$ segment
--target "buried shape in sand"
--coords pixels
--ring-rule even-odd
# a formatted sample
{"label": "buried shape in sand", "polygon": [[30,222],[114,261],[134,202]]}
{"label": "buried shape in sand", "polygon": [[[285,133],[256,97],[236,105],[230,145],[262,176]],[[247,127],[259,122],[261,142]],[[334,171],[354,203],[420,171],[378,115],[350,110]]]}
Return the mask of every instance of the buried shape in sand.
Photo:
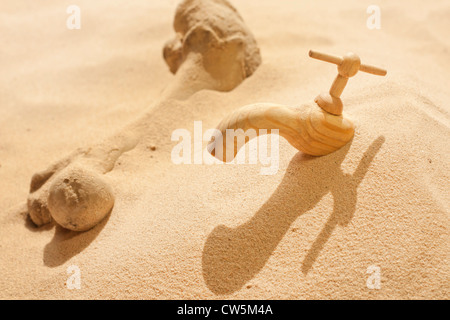
{"label": "buried shape in sand", "polygon": [[[78,231],[85,231],[92,227],[108,214],[114,202],[113,191],[101,176],[113,170],[116,161],[122,154],[135,148],[151,128],[153,112],[173,100],[185,100],[197,92],[205,89],[221,91],[229,91],[237,86],[254,72],[261,62],[260,54],[255,39],[236,10],[226,0],[185,0],[177,8],[174,24],[176,36],[164,46],[164,57],[171,71],[175,73],[175,77],[156,103],[139,119],[129,125],[117,134],[87,149],[79,150],[42,172],[35,174],[32,180],[28,202],[29,216],[38,227],[54,220],[66,228]],[[68,166],[78,168],[65,170]]]}

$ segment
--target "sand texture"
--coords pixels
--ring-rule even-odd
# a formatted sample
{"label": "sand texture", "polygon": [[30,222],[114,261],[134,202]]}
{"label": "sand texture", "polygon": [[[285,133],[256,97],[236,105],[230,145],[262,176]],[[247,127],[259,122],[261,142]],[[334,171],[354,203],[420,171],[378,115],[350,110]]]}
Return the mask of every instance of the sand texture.
{"label": "sand texture", "polygon": [[[0,252],[0,299],[449,299],[450,127],[450,5],[449,1],[381,1],[381,30],[371,30],[366,27],[368,1],[315,1],[231,0],[233,7],[223,0],[188,0],[179,8],[176,0],[96,1],[79,0],[82,22],[80,31],[66,29],[67,8],[73,2],[50,0],[36,2],[4,0],[0,3]],[[298,151],[285,138],[280,138],[279,170],[273,175],[260,175],[262,164],[224,165],[175,165],[171,159],[173,130],[184,128],[194,133],[194,121],[202,121],[204,130],[216,127],[221,121],[243,106],[261,103],[291,107],[314,104],[316,95],[328,90],[337,73],[336,66],[307,57],[310,49],[341,55],[351,51],[357,53],[363,62],[388,69],[385,78],[361,72],[350,79],[342,95],[345,117],[354,123],[354,139],[336,152],[317,158]],[[72,265],[81,271],[81,288],[70,290],[67,285]],[[372,289],[366,285],[374,266],[380,270],[382,288]]]}

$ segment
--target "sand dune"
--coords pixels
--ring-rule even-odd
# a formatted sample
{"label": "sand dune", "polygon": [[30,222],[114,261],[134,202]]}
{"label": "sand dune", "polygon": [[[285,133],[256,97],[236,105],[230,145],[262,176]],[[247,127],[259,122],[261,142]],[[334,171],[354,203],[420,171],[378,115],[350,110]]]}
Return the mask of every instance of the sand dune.
{"label": "sand dune", "polygon": [[[448,87],[450,72],[448,31],[450,8],[448,1],[417,1],[381,2],[381,30],[369,30],[366,26],[368,3],[357,1],[285,1],[261,0],[232,1],[257,40],[263,61],[253,74],[230,92],[202,90],[182,101],[169,99],[153,110],[144,135],[139,138],[134,148],[120,156],[105,176],[116,198],[112,212],[97,227],[85,232],[70,231],[52,223],[37,229],[29,218],[26,204],[32,175],[76,150],[112,136],[158,101],[164,89],[175,81],[161,54],[164,45],[173,35],[172,21],[178,1],[95,1],[77,1],[82,11],[82,29],[70,31],[65,27],[67,2],[47,0],[38,5],[7,0],[0,4],[1,43],[0,112],[0,293],[2,299],[31,298],[94,299],[98,298],[193,299],[389,299],[447,299],[449,295],[449,243],[448,230],[450,195],[448,188],[450,167]],[[385,78],[360,73],[350,80],[342,96],[345,114],[357,125],[353,141],[335,153],[316,158],[300,153],[285,140],[280,138],[280,164],[276,175],[259,175],[261,165],[175,165],[171,160],[171,133],[179,127],[194,131],[194,121],[203,121],[203,128],[214,128],[227,115],[242,106],[264,101],[295,107],[313,100],[320,92],[328,90],[336,74],[335,66],[308,58],[310,48],[339,55],[356,51],[363,61],[389,70]],[[81,290],[67,290],[68,267],[74,265],[81,269]],[[370,265],[381,268],[381,289],[369,289],[366,284]]]}

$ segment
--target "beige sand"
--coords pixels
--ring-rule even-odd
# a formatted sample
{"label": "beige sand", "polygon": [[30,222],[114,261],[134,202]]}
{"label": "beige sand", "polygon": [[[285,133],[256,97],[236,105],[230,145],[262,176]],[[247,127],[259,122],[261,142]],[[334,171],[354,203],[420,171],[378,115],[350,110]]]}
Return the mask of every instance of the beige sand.
{"label": "beige sand", "polygon": [[[33,5],[4,1],[0,4],[2,35],[0,91],[0,228],[0,298],[145,298],[149,299],[198,298],[302,299],[307,298],[448,298],[449,287],[448,248],[449,113],[448,102],[450,5],[443,0],[429,5],[422,2],[382,3],[382,30],[368,30],[366,24],[368,3],[357,1],[321,2],[250,0],[233,2],[258,40],[264,62],[249,79],[231,92],[200,91],[184,102],[168,102],[153,112],[150,134],[118,159],[113,170],[106,174],[116,198],[112,214],[93,230],[80,233],[49,225],[36,229],[26,216],[26,200],[31,176],[76,149],[108,137],[136,117],[161,96],[161,91],[174,81],[160,53],[165,42],[173,35],[172,22],[177,1],[151,0],[118,3],[77,1],[82,10],[82,30],[66,30],[65,25],[67,3],[48,1]],[[177,128],[193,129],[193,120],[202,120],[204,128],[214,128],[222,118],[240,106],[257,102],[271,102],[294,106],[313,99],[320,92],[327,89],[336,73],[336,67],[307,58],[310,48],[341,55],[352,49],[366,62],[381,65],[390,71],[385,79],[361,73],[351,80],[343,96],[345,111],[357,125],[352,144],[326,157],[313,158],[302,155],[281,139],[280,170],[274,176],[259,176],[260,165],[173,165],[170,159],[170,133]],[[381,267],[381,290],[371,290],[366,286],[368,266]],[[68,266],[81,268],[81,290],[67,290]]]}

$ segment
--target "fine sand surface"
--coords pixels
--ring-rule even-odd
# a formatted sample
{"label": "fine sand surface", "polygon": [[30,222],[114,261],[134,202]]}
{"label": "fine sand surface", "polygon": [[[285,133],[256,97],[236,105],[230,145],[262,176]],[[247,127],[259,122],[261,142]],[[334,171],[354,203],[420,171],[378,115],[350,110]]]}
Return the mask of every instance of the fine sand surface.
{"label": "fine sand surface", "polygon": [[[109,137],[146,110],[174,79],[162,56],[162,47],[173,35],[173,21],[177,0],[96,1],[78,0],[82,15],[81,31],[66,29],[66,9],[73,1],[46,0],[38,2],[2,0],[0,6],[0,298],[89,299],[103,298],[160,299],[361,299],[449,299],[449,263],[450,93],[450,3],[446,1],[381,1],[381,30],[369,30],[366,26],[368,1],[232,0],[260,46],[262,63],[254,74],[231,92],[204,90],[183,101],[172,101],[155,110],[148,125],[152,133],[116,161],[114,169],[106,174],[116,198],[112,213],[91,231],[77,233],[52,224],[36,228],[27,216],[26,202],[32,175],[77,149]],[[335,153],[317,158],[306,156],[280,138],[280,164],[276,175],[259,175],[262,165],[174,165],[171,160],[171,131],[183,127],[193,132],[194,121],[203,121],[203,130],[215,127],[223,117],[242,106],[262,101],[294,106],[313,100],[319,92],[328,90],[336,74],[336,66],[307,57],[310,49],[341,55],[353,50],[364,62],[388,69],[386,78],[360,73],[351,79],[342,96],[345,114],[356,124],[354,141]],[[81,270],[81,290],[67,290],[68,267],[76,264]],[[369,289],[366,284],[369,266],[381,268],[381,289]]]}

